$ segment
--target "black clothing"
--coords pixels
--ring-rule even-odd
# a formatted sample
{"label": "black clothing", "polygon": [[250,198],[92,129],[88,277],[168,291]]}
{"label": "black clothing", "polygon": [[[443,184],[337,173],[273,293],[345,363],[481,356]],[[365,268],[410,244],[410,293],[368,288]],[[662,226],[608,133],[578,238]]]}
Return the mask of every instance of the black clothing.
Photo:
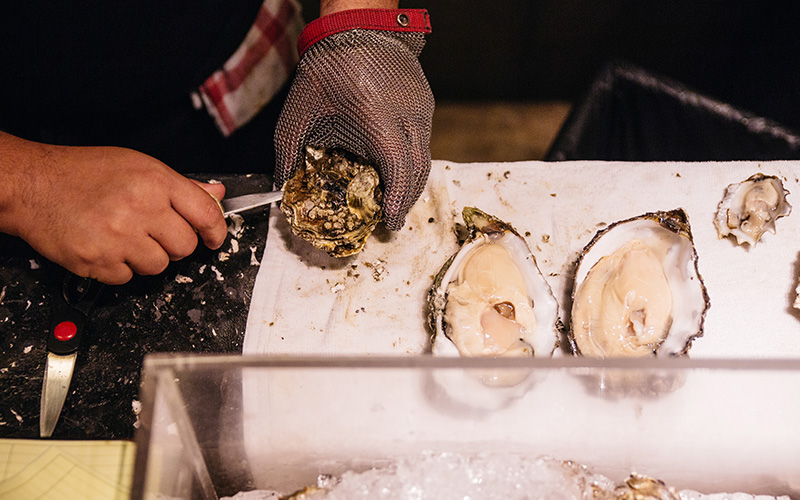
{"label": "black clothing", "polygon": [[[185,172],[264,172],[258,165],[237,164],[241,159],[221,135],[204,109],[196,110],[192,105],[191,92],[226,61],[242,41],[255,19],[262,0],[100,0],[56,1],[34,0],[3,2],[0,6],[0,130],[31,140],[63,145],[109,145],[129,147],[154,156],[177,170]],[[260,117],[233,135],[232,140],[251,125],[263,127],[253,147],[269,149],[267,161],[272,162],[272,126]],[[273,101],[271,113],[276,117],[281,105]]]}

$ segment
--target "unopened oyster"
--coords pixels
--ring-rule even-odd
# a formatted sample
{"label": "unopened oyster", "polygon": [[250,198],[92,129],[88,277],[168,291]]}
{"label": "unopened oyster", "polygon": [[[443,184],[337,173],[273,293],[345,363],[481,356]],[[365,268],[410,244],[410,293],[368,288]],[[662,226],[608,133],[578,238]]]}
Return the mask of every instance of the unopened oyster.
{"label": "unopened oyster", "polygon": [[378,172],[366,160],[339,149],[316,149],[308,147],[306,151],[305,160],[283,187],[284,192],[280,208],[287,218],[294,234],[308,241],[313,245],[335,257],[344,257],[358,253],[382,217],[381,203],[382,197]]}
{"label": "unopened oyster", "polygon": [[306,500],[323,499],[328,496],[328,489],[324,487],[314,486],[309,486],[287,496],[282,496],[277,500]]}
{"label": "unopened oyster", "polygon": [[778,218],[789,215],[791,211],[791,206],[785,198],[790,193],[785,190],[781,181],[776,177],[758,173],[752,176],[743,182],[729,185],[719,205],[715,216],[714,223],[720,238],[734,235],[739,245],[747,243],[754,247],[765,232],[769,231],[775,234],[775,222]]}
{"label": "unopened oyster", "polygon": [[581,253],[576,268],[571,317],[570,339],[575,354],[594,357],[665,355],[681,355],[687,352],[693,339],[702,335],[704,318],[709,304],[707,292],[697,268],[697,258],[687,216],[681,208],[667,212],[654,212],[617,222],[598,232]]}
{"label": "unopened oyster", "polygon": [[613,495],[613,500],[681,500],[680,495],[672,488],[667,486],[663,481],[638,474],[632,473],[626,481],[614,490]]}
{"label": "unopened oyster", "polygon": [[473,207],[465,207],[462,214],[470,235],[459,251],[448,260],[436,276],[428,297],[430,327],[433,333],[433,355],[485,356],[551,356],[557,344],[558,307],[555,299],[524,239],[508,224]]}

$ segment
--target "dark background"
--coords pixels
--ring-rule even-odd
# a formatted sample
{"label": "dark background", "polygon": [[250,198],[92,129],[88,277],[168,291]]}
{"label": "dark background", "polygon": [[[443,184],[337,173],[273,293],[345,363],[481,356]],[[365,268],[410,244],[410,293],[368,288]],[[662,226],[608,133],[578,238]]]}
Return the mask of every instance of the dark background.
{"label": "dark background", "polygon": [[[678,81],[703,94],[775,120],[795,130],[800,129],[800,59],[800,2],[773,1],[715,0],[674,1],[664,0],[432,0],[403,0],[401,7],[427,8],[434,29],[420,58],[437,101],[526,101],[559,100],[574,102],[580,99],[599,70],[611,59],[622,58],[649,71]],[[313,20],[318,14],[317,0],[302,0],[306,17]]]}

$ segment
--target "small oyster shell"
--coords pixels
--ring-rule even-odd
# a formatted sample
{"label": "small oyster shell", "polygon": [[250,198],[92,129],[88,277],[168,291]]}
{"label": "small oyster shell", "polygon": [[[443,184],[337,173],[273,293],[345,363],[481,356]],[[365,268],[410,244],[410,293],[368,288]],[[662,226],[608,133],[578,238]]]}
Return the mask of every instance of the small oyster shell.
{"label": "small oyster shell", "polygon": [[708,295],[697,267],[697,254],[693,244],[688,218],[682,208],[667,212],[655,212],[617,222],[598,232],[580,254],[575,275],[569,339],[576,354],[595,357],[665,355],[681,355],[687,352],[693,339],[702,335],[704,318],[709,305]]}
{"label": "small oyster shell", "polygon": [[360,252],[382,216],[381,204],[382,194],[378,172],[366,160],[339,149],[318,149],[307,147],[303,166],[299,167],[283,187],[284,192],[280,208],[287,218],[294,234],[303,238],[319,249],[335,257],[345,257]]}
{"label": "small oyster shell", "polygon": [[614,500],[680,500],[679,494],[672,488],[667,486],[663,481],[634,473],[632,473],[623,485],[616,488],[614,492]]}
{"label": "small oyster shell", "polygon": [[758,173],[752,176],[743,182],[729,185],[719,205],[715,216],[714,223],[720,238],[724,238],[732,234],[740,245],[747,243],[754,247],[767,231],[776,234],[775,222],[778,218],[790,215],[792,206],[785,200],[788,194],[779,178]]}
{"label": "small oyster shell", "polygon": [[800,310],[800,279],[799,279],[796,285],[795,290],[795,295],[792,306],[795,309]]}
{"label": "small oyster shell", "polygon": [[304,500],[323,499],[327,497],[328,491],[327,489],[314,486],[309,486],[289,495],[280,497],[279,500]]}
{"label": "small oyster shell", "polygon": [[433,333],[432,353],[436,355],[493,356],[551,356],[558,342],[558,306],[525,241],[509,224],[476,208],[465,207],[462,214],[470,235],[459,251],[448,260],[435,278],[428,297],[430,327]]}

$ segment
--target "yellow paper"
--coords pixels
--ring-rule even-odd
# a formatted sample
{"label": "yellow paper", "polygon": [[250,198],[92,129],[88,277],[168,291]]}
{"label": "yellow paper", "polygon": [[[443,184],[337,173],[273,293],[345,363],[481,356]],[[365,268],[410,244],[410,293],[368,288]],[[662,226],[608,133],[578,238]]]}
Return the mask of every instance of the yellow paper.
{"label": "yellow paper", "polygon": [[63,441],[0,439],[0,500],[7,500],[92,500],[127,499],[130,491],[135,455],[135,444],[128,441]]}

